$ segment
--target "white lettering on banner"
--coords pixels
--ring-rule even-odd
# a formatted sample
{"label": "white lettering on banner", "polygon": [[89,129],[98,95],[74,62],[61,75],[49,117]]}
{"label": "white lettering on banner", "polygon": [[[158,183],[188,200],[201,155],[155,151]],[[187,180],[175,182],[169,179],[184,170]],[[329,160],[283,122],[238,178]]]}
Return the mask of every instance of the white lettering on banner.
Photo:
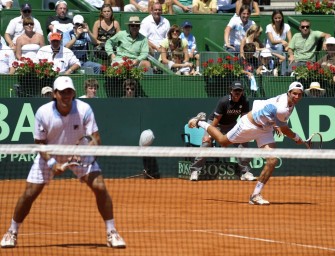
{"label": "white lettering on banner", "polygon": [[10,129],[8,124],[4,121],[5,119],[8,115],[8,108],[4,104],[0,104],[0,131],[1,129],[0,137],[0,141],[4,140],[8,137],[10,133]]}
{"label": "white lettering on banner", "polygon": [[[309,107],[309,132],[308,136],[315,132],[320,132],[324,141],[332,141],[335,137],[335,108],[331,106],[327,105],[314,107],[316,106],[312,105],[310,106]],[[323,116],[329,120],[329,126],[328,130],[325,130],[321,131],[320,122],[321,124],[321,117]]]}
{"label": "white lettering on banner", "polygon": [[[266,159],[262,158],[253,158],[251,162],[250,163],[251,168],[263,168],[263,167],[266,163]],[[280,168],[282,165],[282,160],[281,158],[277,158],[278,160],[278,162],[275,168]],[[232,162],[237,162],[237,159],[235,157],[231,157],[229,161]]]}
{"label": "white lettering on banner", "polygon": [[11,154],[10,161],[13,162],[30,162],[34,160],[36,156],[36,154]]}
{"label": "white lettering on banner", "polygon": [[[24,103],[21,113],[14,132],[12,139],[12,141],[19,141],[21,133],[25,132],[29,132],[33,134],[34,128],[34,113],[33,111],[30,103]],[[29,125],[28,127],[24,127],[24,123],[26,119],[27,118]]]}

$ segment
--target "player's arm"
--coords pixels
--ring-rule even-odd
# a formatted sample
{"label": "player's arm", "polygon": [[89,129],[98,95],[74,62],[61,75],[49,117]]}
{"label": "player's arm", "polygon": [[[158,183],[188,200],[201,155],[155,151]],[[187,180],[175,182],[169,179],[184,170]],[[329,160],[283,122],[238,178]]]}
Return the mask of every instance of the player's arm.
{"label": "player's arm", "polygon": [[283,134],[287,137],[292,139],[293,140],[298,144],[301,144],[305,142],[300,138],[298,134],[293,132],[288,126],[281,126],[280,129]]}
{"label": "player's arm", "polygon": [[92,139],[93,138],[95,146],[96,145],[101,145],[101,140],[100,133],[97,131],[91,134]]}

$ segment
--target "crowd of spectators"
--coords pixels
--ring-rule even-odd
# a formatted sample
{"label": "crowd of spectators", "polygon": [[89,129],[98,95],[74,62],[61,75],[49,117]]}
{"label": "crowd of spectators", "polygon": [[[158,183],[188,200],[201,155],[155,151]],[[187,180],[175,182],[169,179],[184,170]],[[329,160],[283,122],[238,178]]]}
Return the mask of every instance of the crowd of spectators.
{"label": "crowd of spectators", "polygon": [[[182,75],[201,75],[200,54],[197,50],[196,39],[192,33],[193,26],[190,21],[185,20],[182,25],[171,24],[163,15],[167,14],[187,12],[200,13],[212,13],[231,12],[232,16],[224,30],[224,50],[238,58],[252,84],[254,75],[292,75],[294,66],[304,65],[308,62],[317,62],[316,53],[319,42],[323,39],[323,48],[328,54],[318,61],[323,66],[329,66],[334,64],[334,50],[335,40],[330,34],[311,29],[313,24],[308,20],[301,20],[299,28],[300,32],[292,34],[290,26],[285,22],[283,13],[279,10],[273,11],[271,23],[264,28],[266,39],[262,41],[263,28],[252,20],[252,16],[260,14],[258,3],[252,0],[239,0],[235,1],[223,0],[195,0],[191,1],[165,0],[130,0],[129,4],[119,9],[115,8],[120,1],[109,0],[91,1],[101,12],[91,29],[80,14],[71,18],[67,16],[67,1],[60,0],[55,5],[55,15],[48,18],[46,24],[46,31],[48,35],[48,41],[46,46],[40,22],[32,16],[32,9],[30,4],[26,2],[21,6],[20,15],[9,22],[3,39],[1,36],[1,50],[7,50],[12,49],[14,54],[5,54],[0,60],[3,64],[0,73],[13,74],[12,62],[23,57],[28,57],[36,62],[43,58],[54,62],[55,68],[59,68],[61,73],[70,74],[80,69],[90,74],[101,74],[101,64],[109,66],[116,63],[122,65],[124,56],[131,60],[134,66],[142,66],[150,73],[155,70],[150,61],[150,56],[158,61],[177,74]],[[141,21],[138,16],[130,16],[126,30],[121,31],[120,25],[114,16],[114,11],[123,11],[128,12],[136,11],[148,12],[148,16]],[[88,52],[94,48],[94,56]]]}

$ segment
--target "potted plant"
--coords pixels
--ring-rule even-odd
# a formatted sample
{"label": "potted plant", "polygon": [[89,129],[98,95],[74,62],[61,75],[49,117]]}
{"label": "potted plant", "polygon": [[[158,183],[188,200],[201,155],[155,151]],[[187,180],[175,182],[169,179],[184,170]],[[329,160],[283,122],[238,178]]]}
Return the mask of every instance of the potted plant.
{"label": "potted plant", "polygon": [[332,94],[332,93],[334,89],[334,84],[333,79],[335,71],[335,66],[327,66],[323,67],[318,63],[306,62],[306,64],[305,65],[297,66],[293,66],[292,69],[297,80],[301,82],[305,87],[309,86],[311,82],[319,82],[320,84],[323,88],[327,88],[327,94]]}
{"label": "potted plant", "polygon": [[231,83],[235,80],[239,80],[243,73],[243,68],[239,62],[239,58],[228,55],[224,58],[219,57],[216,61],[214,59],[210,59],[202,64],[203,70],[204,79],[206,84],[206,92],[209,97],[220,97],[224,95],[228,94]]}
{"label": "potted plant", "polygon": [[[123,93],[123,82],[127,79],[132,79],[136,80],[139,88],[140,88],[140,80],[143,79],[144,73],[147,72],[147,69],[139,66],[133,66],[132,60],[126,57],[123,57],[123,62],[121,63],[115,62],[109,67],[104,66],[103,65],[101,69],[105,76],[105,88],[107,97],[120,97],[124,96]],[[145,96],[142,90],[142,95],[139,96]]]}
{"label": "potted plant", "polygon": [[300,12],[303,14],[312,14],[316,15],[325,14],[333,14],[334,10],[334,3],[333,1],[323,0],[301,0],[297,3],[296,4],[295,10],[296,12]]}
{"label": "potted plant", "polygon": [[23,97],[29,97],[40,96],[41,90],[44,86],[48,86],[52,87],[55,79],[59,74],[60,68],[54,68],[54,63],[50,62],[45,59],[41,60],[37,63],[35,63],[29,58],[21,57],[19,61],[14,61],[12,65],[15,69],[15,73],[18,78],[19,89],[18,87],[18,96]]}

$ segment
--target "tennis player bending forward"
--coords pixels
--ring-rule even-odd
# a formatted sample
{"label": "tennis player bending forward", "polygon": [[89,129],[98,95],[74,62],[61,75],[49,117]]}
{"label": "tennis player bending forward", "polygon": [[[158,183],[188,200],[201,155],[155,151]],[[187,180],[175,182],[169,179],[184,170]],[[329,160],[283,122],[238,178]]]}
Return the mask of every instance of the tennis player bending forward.
{"label": "tennis player bending forward", "polygon": [[[275,148],[275,143],[273,135],[273,130],[274,130],[281,135],[283,134],[292,139],[298,144],[302,144],[303,142],[301,138],[288,127],[287,122],[295,106],[300,100],[304,92],[302,84],[298,82],[293,82],[289,87],[288,92],[266,100],[255,100],[251,111],[247,114],[241,117],[238,123],[225,135],[223,134],[215,127],[206,122],[206,114],[202,112],[195,117],[189,120],[188,124],[190,128],[201,127],[205,129],[220,145],[225,147],[235,143],[244,143],[255,139],[259,148],[270,149]],[[249,199],[249,204],[256,205],[269,205],[270,203],[262,197],[261,192],[264,186],[271,176],[277,163],[277,158],[267,158],[266,163],[259,177],[255,188]]]}
{"label": "tennis player bending forward", "polygon": [[[57,78],[54,83],[54,100],[40,107],[36,113],[35,118],[34,138],[36,144],[48,144],[75,145],[83,135],[91,135],[98,144],[101,143],[99,134],[93,111],[87,103],[75,99],[76,93],[71,77],[63,76]],[[1,247],[15,247],[17,243],[17,236],[19,228],[31,209],[33,203],[42,191],[45,185],[49,183],[53,178],[54,174],[60,174],[65,171],[62,166],[69,158],[65,156],[51,156],[46,153],[39,153],[35,159],[28,176],[25,190],[17,202],[10,227],[1,241]],[[106,188],[100,168],[97,162],[94,162],[86,167],[80,166],[71,167],[72,171],[81,181],[86,183],[91,189],[95,195],[98,209],[106,225],[107,235],[107,245],[113,247],[126,247],[125,242],[116,230],[114,222],[112,200]]]}

